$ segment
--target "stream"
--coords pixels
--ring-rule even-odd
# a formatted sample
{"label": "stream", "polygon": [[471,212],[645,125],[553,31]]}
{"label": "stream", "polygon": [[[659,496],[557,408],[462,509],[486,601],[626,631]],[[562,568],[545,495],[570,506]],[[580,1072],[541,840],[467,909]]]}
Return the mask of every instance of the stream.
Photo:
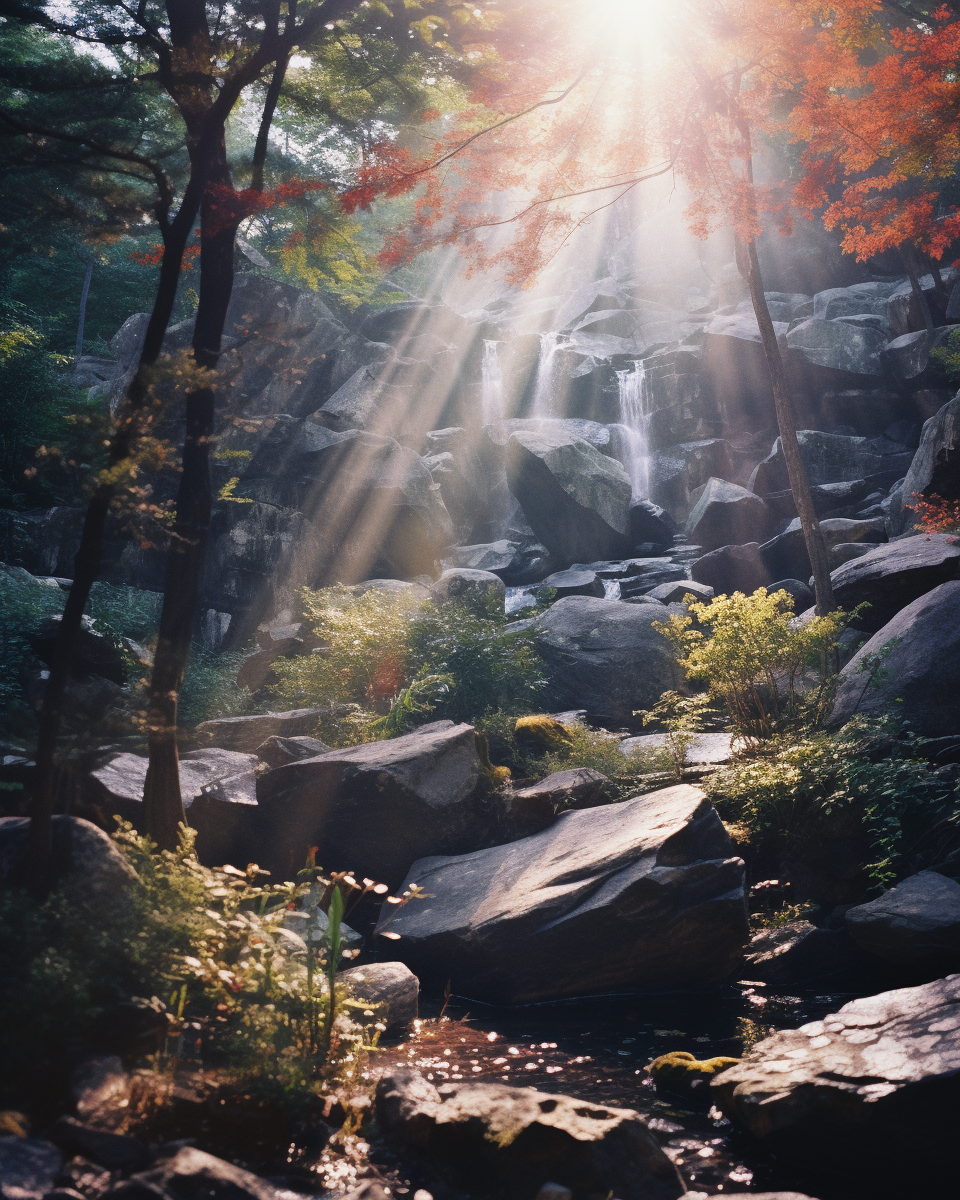
{"label": "stream", "polygon": [[[387,1045],[371,1066],[370,1078],[396,1065],[412,1066],[437,1083],[462,1079],[488,1080],[570,1094],[593,1102],[638,1110],[677,1166],[689,1191],[702,1196],[737,1192],[800,1191],[823,1200],[898,1200],[902,1193],[859,1184],[855,1178],[815,1172],[766,1154],[706,1102],[699,1110],[658,1093],[645,1069],[651,1060],[667,1052],[685,1050],[702,1059],[718,1055],[739,1056],[756,1041],[780,1029],[792,1028],[823,1017],[854,997],[848,994],[802,996],[775,993],[760,985],[736,983],[708,996],[611,996],[513,1008],[495,1008],[454,998],[446,1004],[425,997],[416,1027],[401,1040]],[[391,1195],[426,1200],[418,1191],[431,1185],[380,1143],[354,1147],[353,1161],[364,1160],[352,1179],[373,1178],[390,1188]]]}

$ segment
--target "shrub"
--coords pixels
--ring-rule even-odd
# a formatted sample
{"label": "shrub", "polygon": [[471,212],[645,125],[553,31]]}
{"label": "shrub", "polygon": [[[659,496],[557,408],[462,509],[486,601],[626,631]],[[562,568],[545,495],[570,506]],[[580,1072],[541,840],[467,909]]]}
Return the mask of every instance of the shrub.
{"label": "shrub", "polygon": [[814,845],[833,819],[850,819],[868,832],[876,858],[866,869],[876,883],[886,883],[922,849],[922,840],[935,826],[960,814],[960,797],[955,779],[934,769],[921,757],[922,741],[896,726],[889,716],[878,721],[856,718],[836,734],[818,733],[776,742],[770,755],[739,763],[714,773],[703,786],[725,820],[742,823],[749,829],[751,843],[758,848],[788,848],[793,842]]}
{"label": "shrub", "polygon": [[603,731],[577,724],[566,725],[569,736],[569,746],[548,752],[542,763],[542,771],[544,775],[577,767],[589,768],[600,772],[608,777],[613,785],[612,798],[623,799],[654,786],[661,786],[664,782],[661,777],[647,781],[642,777],[652,775],[661,776],[673,769],[668,751],[637,749],[626,755],[620,748],[620,739]]}
{"label": "shrub", "polygon": [[373,589],[358,597],[349,588],[339,587],[304,593],[304,611],[322,645],[310,655],[276,662],[274,669],[280,681],[271,689],[281,702],[291,705],[356,705],[352,718],[339,720],[335,736],[342,741],[394,735],[436,716],[468,722],[504,708],[521,713],[535,708],[543,690],[542,665],[530,633],[512,628],[497,602],[451,602],[441,606],[423,602],[404,593],[396,594]]}
{"label": "shrub", "polygon": [[[761,587],[749,597],[739,592],[718,597],[707,603],[686,601],[691,616],[672,616],[668,622],[654,625],[670,641],[688,678],[705,681],[712,696],[722,700],[733,722],[742,736],[754,742],[768,738],[800,716],[818,716],[830,694],[838,637],[847,624],[848,615],[839,610],[824,617],[815,617],[801,624],[793,618],[793,598],[783,590],[771,594]],[[818,681],[811,690],[803,686],[812,672]],[[694,618],[705,630],[694,628]]]}
{"label": "shrub", "polygon": [[28,636],[44,617],[56,614],[62,610],[64,595],[59,588],[49,587],[33,579],[28,573],[17,568],[0,568],[0,708],[7,730],[22,729],[31,718],[22,694],[22,671],[32,653]]}
{"label": "shrub", "polygon": [[115,839],[142,881],[117,903],[90,911],[70,886],[61,887],[40,903],[23,891],[0,891],[0,1004],[6,1017],[0,1029],[0,1055],[5,1065],[0,1101],[14,1101],[48,1072],[56,1073],[80,1045],[103,1043],[123,1006],[133,1003],[159,1014],[167,1034],[158,1065],[177,1057],[188,1041],[204,1062],[235,1071],[245,1079],[295,1100],[315,1090],[324,1073],[350,1071],[365,1044],[362,1032],[343,1014],[327,1042],[317,1036],[329,1023],[329,993],[320,988],[319,973],[331,956],[323,946],[311,953],[304,938],[286,928],[289,907],[310,885],[264,885],[258,867],[209,869],[198,863],[188,829],[177,851],[161,853],[122,823]]}
{"label": "shrub", "polygon": [[953,534],[960,533],[960,500],[947,500],[935,493],[927,498],[914,492],[910,498],[915,502],[904,506],[917,514],[917,524],[923,533],[930,534],[949,533]]}

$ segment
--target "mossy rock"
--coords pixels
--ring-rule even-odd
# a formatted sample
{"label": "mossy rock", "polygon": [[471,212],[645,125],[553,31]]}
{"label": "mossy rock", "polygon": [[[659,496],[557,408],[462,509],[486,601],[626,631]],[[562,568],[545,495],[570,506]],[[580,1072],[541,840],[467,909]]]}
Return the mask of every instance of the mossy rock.
{"label": "mossy rock", "polygon": [[545,715],[530,715],[518,718],[515,727],[515,735],[518,742],[526,748],[539,753],[560,752],[570,748],[572,744],[571,736],[566,726],[555,718]]}
{"label": "mossy rock", "polygon": [[654,1060],[648,1068],[658,1090],[663,1090],[688,1099],[708,1100],[708,1090],[711,1080],[724,1070],[736,1064],[741,1060],[731,1057],[719,1056],[699,1061],[690,1052],[670,1052]]}

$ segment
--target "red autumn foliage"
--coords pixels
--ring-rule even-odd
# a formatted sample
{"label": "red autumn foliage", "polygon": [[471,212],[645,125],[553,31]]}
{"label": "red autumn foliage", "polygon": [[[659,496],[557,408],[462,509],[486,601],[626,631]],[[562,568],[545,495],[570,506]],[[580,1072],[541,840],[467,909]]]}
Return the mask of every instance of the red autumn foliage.
{"label": "red autumn foliage", "polygon": [[918,525],[922,532],[927,534],[960,533],[960,500],[949,501],[936,494],[926,497],[914,492],[910,497],[914,502],[905,506],[919,515]]}

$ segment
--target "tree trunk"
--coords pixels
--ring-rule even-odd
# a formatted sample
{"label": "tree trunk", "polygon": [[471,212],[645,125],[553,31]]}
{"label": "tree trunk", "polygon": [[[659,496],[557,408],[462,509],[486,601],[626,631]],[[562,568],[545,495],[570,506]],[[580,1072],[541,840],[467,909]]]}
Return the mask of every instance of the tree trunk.
{"label": "tree trunk", "polygon": [[900,248],[900,255],[909,279],[913,296],[917,303],[921,319],[928,334],[932,335],[935,327],[930,307],[923,291],[918,269],[916,257],[911,246],[905,245]]}
{"label": "tree trunk", "polygon": [[89,256],[86,260],[86,268],[79,308],[78,327],[75,350],[75,365],[78,363],[83,353],[85,318],[87,304],[94,264],[93,257]]}
{"label": "tree trunk", "polygon": [[40,892],[45,888],[50,862],[52,818],[56,797],[57,770],[56,753],[65,692],[83,616],[91,589],[99,573],[105,524],[118,489],[117,475],[132,451],[139,428],[139,420],[150,401],[149,368],[158,360],[174,304],[184,251],[193,227],[199,205],[199,190],[195,185],[188,187],[181,207],[168,230],[157,290],[136,373],[121,408],[109,455],[109,464],[87,507],[80,544],[74,563],[73,580],[57,632],[40,712],[35,776],[30,807],[31,820],[29,850],[23,861],[23,882]]}
{"label": "tree trunk", "polygon": [[[146,831],[160,849],[175,849],[179,838],[179,826],[186,823],[179,780],[177,721],[179,694],[190,651],[192,625],[198,602],[212,513],[210,454],[215,432],[215,373],[220,355],[222,336],[233,287],[235,222],[223,229],[212,226],[217,217],[207,197],[201,207],[200,297],[192,344],[195,364],[210,380],[186,396],[185,436],[174,527],[167,555],[164,597],[150,689],[147,724],[148,728],[149,763],[144,790],[144,811]],[[217,183],[230,186],[224,137],[220,137],[215,168],[208,177]]]}
{"label": "tree trunk", "polygon": [[823,616],[836,608],[831,581],[826,547],[815,510],[808,480],[800,452],[795,412],[787,381],[783,360],[765,296],[761,271],[755,243],[745,241],[736,234],[737,265],[749,288],[767,362],[777,417],[781,444],[792,494],[799,516],[814,579],[817,613]]}

